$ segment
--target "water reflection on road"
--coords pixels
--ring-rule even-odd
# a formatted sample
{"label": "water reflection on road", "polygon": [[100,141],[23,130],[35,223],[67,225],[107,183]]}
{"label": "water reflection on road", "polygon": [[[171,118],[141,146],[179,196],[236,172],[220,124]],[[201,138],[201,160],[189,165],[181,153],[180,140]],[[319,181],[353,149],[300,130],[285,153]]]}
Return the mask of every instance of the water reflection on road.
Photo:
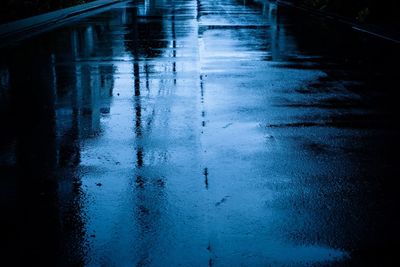
{"label": "water reflection on road", "polygon": [[[392,46],[373,39],[366,39],[343,29],[298,17],[268,1],[148,0],[129,2],[114,6],[109,11],[93,16],[3,50],[0,62],[0,111],[2,122],[0,149],[0,174],[2,178],[2,202],[8,215],[6,235],[11,239],[10,248],[37,264],[59,266],[297,266],[317,264],[360,264],[386,256],[386,249],[397,241],[394,193],[390,181],[398,172],[391,156],[398,146],[398,132],[393,122],[396,115],[395,104],[390,95],[396,77],[389,64],[397,58]],[[367,48],[374,43],[383,53]]]}

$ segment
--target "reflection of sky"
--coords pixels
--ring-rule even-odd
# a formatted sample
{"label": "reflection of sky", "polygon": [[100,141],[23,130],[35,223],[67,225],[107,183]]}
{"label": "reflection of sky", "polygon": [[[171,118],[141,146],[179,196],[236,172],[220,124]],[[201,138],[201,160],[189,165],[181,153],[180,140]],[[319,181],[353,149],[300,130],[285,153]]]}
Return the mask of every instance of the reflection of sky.
{"label": "reflection of sky", "polygon": [[[135,249],[130,249],[137,239],[136,228],[132,222],[134,218],[134,211],[126,209],[133,206],[132,199],[126,197],[130,195],[131,188],[130,181],[133,175],[131,166],[135,160],[134,155],[134,123],[134,113],[132,100],[133,76],[132,71],[133,67],[131,55],[127,53],[121,54],[122,50],[113,51],[114,55],[111,59],[114,69],[114,83],[113,98],[110,105],[110,113],[101,117],[100,122],[102,134],[100,138],[86,139],[82,145],[82,151],[80,167],[82,171],[82,185],[88,200],[85,207],[86,219],[86,234],[90,244],[88,255],[92,255],[87,259],[89,267],[101,264],[112,264],[113,258],[118,258],[120,262],[127,262],[134,253]],[[123,49],[122,45],[116,49]]]}
{"label": "reflection of sky", "polygon": [[[222,124],[225,118],[214,117],[211,121],[205,116],[203,135],[199,137],[196,130],[199,126],[200,114],[194,116],[195,120],[189,122],[200,107],[204,114],[222,114],[234,105],[247,106],[260,105],[266,99],[260,96],[260,88],[268,89],[264,82],[280,83],[282,72],[275,67],[282,51],[274,51],[275,47],[283,50],[284,44],[265,44],[265,40],[274,33],[272,28],[264,27],[254,30],[251,38],[242,39],[249,33],[234,29],[205,29],[199,37],[197,33],[198,25],[191,20],[187,21],[177,13],[173,22],[170,16],[163,24],[166,36],[170,40],[165,48],[155,48],[163,52],[156,58],[145,58],[141,56],[135,60],[131,50],[114,40],[113,56],[108,58],[114,67],[114,87],[109,114],[102,114],[100,120],[101,136],[83,140],[80,164],[82,183],[87,199],[85,207],[86,225],[86,234],[90,244],[87,261],[88,265],[111,264],[115,261],[120,265],[134,262],[145,265],[151,262],[157,266],[208,261],[208,251],[199,252],[210,244],[213,253],[223,262],[239,261],[249,256],[248,262],[256,264],[263,260],[287,264],[303,262],[308,263],[337,260],[346,256],[345,252],[323,246],[290,244],[277,236],[267,237],[271,230],[269,225],[281,216],[285,221],[285,215],[273,210],[266,214],[263,205],[255,205],[261,197],[271,201],[275,198],[274,192],[243,190],[247,183],[242,178],[253,166],[244,158],[228,157],[229,161],[215,160],[227,149],[244,157],[252,157],[255,152],[272,151],[277,148],[265,146],[265,136],[259,129],[259,122],[252,120],[245,122],[236,117]],[[323,75],[319,71],[285,70],[286,75],[292,76],[292,87]],[[197,176],[202,173],[202,166],[207,166],[211,171],[209,194],[198,190],[199,182]],[[256,95],[245,100],[232,98],[232,89],[255,90]],[[139,84],[135,84],[134,63],[138,64]],[[200,74],[203,74],[204,96],[200,96]],[[138,8],[138,14],[148,14],[148,2],[143,8]],[[223,84],[218,82],[228,67],[230,71]],[[251,79],[253,87],[256,83],[259,88],[246,88],[246,79]],[[215,24],[215,19],[200,21],[200,29],[204,23]],[[212,203],[223,203],[228,209],[224,211]],[[134,87],[140,85],[140,96],[135,96]],[[199,97],[203,99],[203,104],[195,103]],[[261,92],[261,96],[268,96],[268,92]],[[225,183],[229,176],[233,183]],[[230,21],[219,21],[228,26]],[[139,136],[136,127],[141,127]],[[202,153],[203,148],[208,150],[206,154]],[[295,49],[292,44],[286,47]],[[240,198],[235,192],[241,192]],[[220,98],[221,93],[227,97]],[[187,254],[181,255],[183,249]]]}

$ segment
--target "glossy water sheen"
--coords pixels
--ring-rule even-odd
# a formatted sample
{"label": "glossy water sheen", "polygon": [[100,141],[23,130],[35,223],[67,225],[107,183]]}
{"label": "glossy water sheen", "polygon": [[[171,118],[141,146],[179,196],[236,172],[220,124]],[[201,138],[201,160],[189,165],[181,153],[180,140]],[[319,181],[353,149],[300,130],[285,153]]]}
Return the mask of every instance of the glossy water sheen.
{"label": "glossy water sheen", "polygon": [[268,2],[203,0],[150,0],[125,3],[2,50],[0,62],[0,103],[1,127],[0,156],[1,200],[7,225],[2,234],[9,238],[8,248],[17,253],[13,261],[21,260],[32,266],[254,266],[366,265],[383,266],[394,258],[389,249],[398,244],[395,188],[394,183],[399,173],[394,153],[398,147],[397,113],[394,92],[399,89],[396,69],[399,47],[336,26],[299,16]]}

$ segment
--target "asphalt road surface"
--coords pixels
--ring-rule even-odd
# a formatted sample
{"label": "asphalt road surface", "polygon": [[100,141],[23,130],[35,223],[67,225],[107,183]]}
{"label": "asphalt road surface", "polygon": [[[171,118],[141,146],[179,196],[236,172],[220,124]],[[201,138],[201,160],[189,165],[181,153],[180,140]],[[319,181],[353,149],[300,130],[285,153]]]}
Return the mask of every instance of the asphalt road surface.
{"label": "asphalt road surface", "polygon": [[142,266],[395,266],[399,259],[393,251],[399,244],[398,194],[399,162],[398,100],[395,95],[399,89],[399,45],[279,7],[274,3],[245,0],[149,0],[128,2],[110,7],[107,11],[73,21],[67,25],[3,48],[0,52],[0,188],[6,252],[12,262],[4,266]]}

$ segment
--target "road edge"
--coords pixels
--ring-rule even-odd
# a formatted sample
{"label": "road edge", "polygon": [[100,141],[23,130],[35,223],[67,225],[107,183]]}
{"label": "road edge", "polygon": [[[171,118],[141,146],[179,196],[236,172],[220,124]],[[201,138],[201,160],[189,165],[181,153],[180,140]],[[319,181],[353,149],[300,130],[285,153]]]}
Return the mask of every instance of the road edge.
{"label": "road edge", "polygon": [[277,0],[277,4],[286,7],[292,8],[313,15],[326,19],[344,24],[350,27],[354,30],[367,34],[399,44],[400,44],[400,37],[399,33],[395,33],[390,31],[386,31],[376,26],[372,25],[366,25],[358,22],[349,18],[344,17],[336,14],[327,12],[312,8],[304,6],[297,5],[291,2],[283,0]]}
{"label": "road edge", "polygon": [[18,20],[0,25],[0,41],[11,38],[18,35],[22,34],[25,32],[37,30],[44,27],[58,23],[93,10],[126,1],[127,0],[98,0],[92,2],[58,10],[23,19]]}

